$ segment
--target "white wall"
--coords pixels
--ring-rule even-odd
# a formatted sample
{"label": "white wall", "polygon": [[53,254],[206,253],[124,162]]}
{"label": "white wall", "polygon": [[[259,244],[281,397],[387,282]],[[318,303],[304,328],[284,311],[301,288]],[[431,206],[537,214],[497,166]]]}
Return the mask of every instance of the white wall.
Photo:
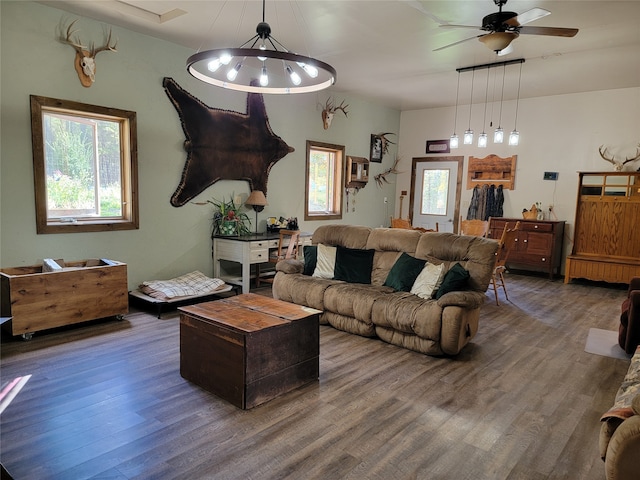
{"label": "white wall", "polygon": [[[105,257],[128,263],[129,286],[133,287],[145,280],[168,278],[197,269],[212,274],[211,245],[211,209],[190,204],[177,209],[168,202],[179,182],[186,157],[183,147],[184,136],[177,113],[162,88],[162,77],[172,77],[184,88],[209,106],[246,112],[246,95],[206,85],[186,74],[185,61],[193,50],[113,26],[113,35],[118,38],[118,53],[101,53],[97,60],[96,83],[89,88],[82,87],[73,66],[74,50],[58,41],[57,30],[77,18],[76,26],[83,41],[101,43],[110,26],[36,3],[1,1],[0,6],[1,99],[0,266],[5,267],[40,264],[43,258],[49,257],[70,260]],[[29,98],[31,94],[136,111],[138,130],[140,229],[135,231],[36,235]],[[306,139],[345,145],[347,155],[368,157],[371,133],[399,131],[400,112],[328,90],[315,94],[264,97],[270,125],[296,151],[281,160],[271,169],[268,186],[268,206],[260,215],[260,228],[264,231],[267,216],[297,217],[303,230],[312,231],[323,222],[305,222],[303,213]],[[345,213],[340,223],[376,226],[389,223],[382,197],[387,196],[393,209],[394,185],[378,188],[373,181],[357,195],[357,211]],[[250,190],[247,182],[220,181],[204,191],[194,201],[228,198],[233,193],[246,199]],[[350,105],[348,118],[337,114],[329,131],[323,129],[319,104],[323,104],[330,95]],[[393,146],[382,164],[372,164],[371,177],[389,167],[397,148]],[[251,219],[255,218],[253,210],[248,210]]]}
{"label": "white wall", "polygon": [[[521,211],[539,201],[545,206],[553,204],[558,219],[567,221],[564,246],[566,253],[570,253],[573,236],[573,226],[577,194],[578,171],[613,171],[613,166],[600,158],[598,147],[603,144],[609,147],[609,152],[621,158],[633,154],[640,140],[640,88],[623,89],[524,99],[520,100],[517,127],[520,133],[520,145],[513,147],[493,144],[493,129],[485,129],[489,136],[489,146],[485,149],[463,145],[449,155],[465,156],[461,214],[466,215],[472,191],[465,188],[469,155],[482,158],[492,153],[504,157],[517,154],[517,164],[514,190],[505,192],[504,216],[521,218]],[[404,111],[401,115],[399,151],[402,161],[396,187],[396,198],[402,190],[410,190],[411,158],[433,156],[425,154],[426,140],[447,139],[452,133],[454,118],[454,107],[415,111]],[[515,102],[505,102],[503,107],[502,126],[506,133],[513,130]],[[475,141],[481,131],[484,104],[473,106],[471,125],[475,133]],[[457,133],[462,141],[462,135],[468,124],[468,104],[458,107]],[[542,174],[546,171],[559,172],[558,181],[545,181]],[[626,171],[640,168],[640,160],[626,166]],[[491,111],[491,103],[486,111]]]}

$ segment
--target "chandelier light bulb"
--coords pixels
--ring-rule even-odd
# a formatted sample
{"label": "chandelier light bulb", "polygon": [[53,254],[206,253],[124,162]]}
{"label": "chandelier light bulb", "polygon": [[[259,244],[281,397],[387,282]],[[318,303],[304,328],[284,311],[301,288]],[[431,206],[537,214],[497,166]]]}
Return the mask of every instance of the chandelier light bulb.
{"label": "chandelier light bulb", "polygon": [[229,54],[225,52],[220,57],[220,63],[224,65],[228,65],[231,61],[233,57]]}
{"label": "chandelier light bulb", "polygon": [[316,78],[318,75],[318,70],[317,68],[307,64],[301,62],[297,62],[298,65],[312,78]]}
{"label": "chandelier light bulb", "polygon": [[513,130],[510,134],[508,144],[511,146],[517,146],[519,143],[519,132],[515,130]]}
{"label": "chandelier light bulb", "polygon": [[449,143],[450,149],[454,149],[459,148],[459,139],[457,135],[457,134],[454,133],[450,138],[450,142]]}
{"label": "chandelier light bulb", "polygon": [[495,130],[494,135],[494,143],[498,144],[502,144],[504,140],[504,133],[503,128],[499,127]]}
{"label": "chandelier light bulb", "polygon": [[463,140],[463,144],[468,145],[474,144],[473,143],[473,130],[471,129],[469,129],[464,132]]}
{"label": "chandelier light bulb", "polygon": [[293,70],[290,65],[286,65],[286,71],[289,76],[292,83],[297,86],[301,84],[301,79],[299,75],[295,72]]}
{"label": "chandelier light bulb", "polygon": [[208,67],[209,71],[214,72],[216,72],[222,64],[221,60],[217,58],[212,60],[208,63]]}
{"label": "chandelier light bulb", "polygon": [[263,66],[261,72],[260,78],[259,81],[260,85],[264,87],[268,86],[269,80],[267,72],[266,66]]}
{"label": "chandelier light bulb", "polygon": [[236,66],[227,73],[227,78],[230,82],[235,80],[242,65],[241,63],[237,63]]}
{"label": "chandelier light bulb", "polygon": [[485,148],[487,147],[488,139],[487,135],[484,131],[479,135],[478,140],[478,147],[481,148]]}

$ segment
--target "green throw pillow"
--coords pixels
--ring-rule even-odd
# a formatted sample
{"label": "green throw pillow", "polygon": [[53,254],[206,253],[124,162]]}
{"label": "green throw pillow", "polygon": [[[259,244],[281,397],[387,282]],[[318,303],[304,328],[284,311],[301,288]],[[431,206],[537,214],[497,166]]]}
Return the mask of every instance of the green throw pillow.
{"label": "green throw pillow", "polygon": [[313,275],[316,267],[317,259],[317,245],[308,245],[303,247],[304,267],[303,274],[309,276]]}
{"label": "green throw pillow", "polygon": [[436,299],[438,299],[448,292],[455,291],[465,290],[470,276],[468,271],[458,263],[455,263],[445,275],[441,284],[436,294]]}
{"label": "green throw pillow", "polygon": [[334,274],[334,279],[341,280],[351,283],[371,284],[371,275],[375,250],[367,250],[353,249],[340,246],[337,246],[336,259]]}
{"label": "green throw pillow", "polygon": [[389,286],[398,291],[410,291],[416,279],[426,264],[426,260],[417,259],[403,252],[397,260],[389,272],[384,284],[385,286]]}

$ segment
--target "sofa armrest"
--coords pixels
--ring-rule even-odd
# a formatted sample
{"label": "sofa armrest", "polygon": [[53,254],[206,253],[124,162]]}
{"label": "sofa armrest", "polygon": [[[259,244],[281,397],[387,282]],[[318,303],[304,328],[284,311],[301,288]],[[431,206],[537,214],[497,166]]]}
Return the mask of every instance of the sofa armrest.
{"label": "sofa armrest", "polygon": [[486,295],[483,293],[475,291],[454,291],[445,294],[437,300],[438,305],[443,308],[447,306],[457,306],[463,308],[471,309],[478,308],[486,302]]}
{"label": "sofa armrest", "polygon": [[640,290],[640,277],[633,277],[630,281],[629,287],[628,290],[628,294],[635,290]]}
{"label": "sofa armrest", "polygon": [[303,273],[304,269],[304,262],[296,259],[290,258],[292,259],[284,259],[279,261],[276,265],[276,271],[282,272],[286,274],[292,274]]}
{"label": "sofa armrest", "polygon": [[632,479],[637,478],[638,468],[638,459],[640,456],[640,416],[636,415],[627,419],[621,423],[612,435],[606,450],[605,465],[606,478],[611,480],[616,479]]}

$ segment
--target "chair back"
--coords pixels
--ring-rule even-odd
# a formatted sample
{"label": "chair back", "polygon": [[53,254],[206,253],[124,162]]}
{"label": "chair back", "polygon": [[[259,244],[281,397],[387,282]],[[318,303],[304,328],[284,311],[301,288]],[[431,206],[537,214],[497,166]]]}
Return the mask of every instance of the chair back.
{"label": "chair back", "polygon": [[483,220],[464,220],[460,216],[460,234],[465,235],[481,237],[486,237],[489,229],[489,224],[490,220],[485,221]]}
{"label": "chair back", "polygon": [[396,218],[390,217],[390,224],[391,228],[397,228],[415,230],[422,232],[438,232],[439,230],[438,223],[435,224],[435,229],[426,229],[422,227],[413,227],[409,220],[407,220],[400,218]]}
{"label": "chair back", "polygon": [[[279,233],[279,241],[277,255],[276,259],[274,259],[276,262],[283,259],[297,258],[299,250],[300,236],[300,230],[290,230],[282,229]],[[285,245],[287,245],[286,252],[282,253]],[[286,243],[288,238],[288,244]]]}
{"label": "chair back", "polygon": [[496,257],[496,261],[495,268],[504,268],[508,259],[510,253],[516,246],[518,239],[520,226],[520,222],[518,221],[513,229],[509,229],[507,224],[504,229],[501,237],[499,241],[499,245]]}

